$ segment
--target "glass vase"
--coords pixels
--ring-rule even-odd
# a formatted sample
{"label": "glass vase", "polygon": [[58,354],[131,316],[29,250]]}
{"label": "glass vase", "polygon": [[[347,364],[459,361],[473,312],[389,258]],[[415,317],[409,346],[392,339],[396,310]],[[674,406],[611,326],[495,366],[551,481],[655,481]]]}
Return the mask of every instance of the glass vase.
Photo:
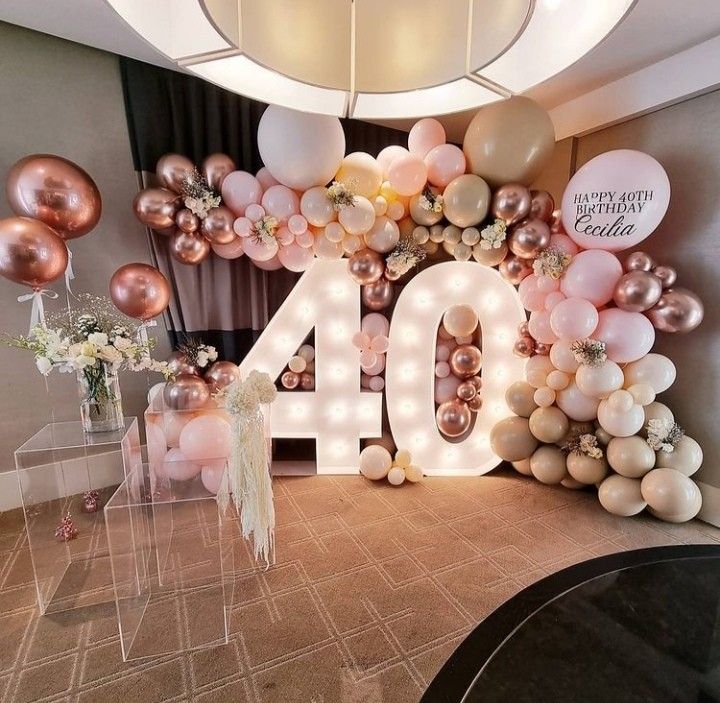
{"label": "glass vase", "polygon": [[94,365],[78,371],[77,374],[82,426],[86,433],[115,431],[121,429],[124,425],[121,394],[117,370],[113,365],[98,360]]}

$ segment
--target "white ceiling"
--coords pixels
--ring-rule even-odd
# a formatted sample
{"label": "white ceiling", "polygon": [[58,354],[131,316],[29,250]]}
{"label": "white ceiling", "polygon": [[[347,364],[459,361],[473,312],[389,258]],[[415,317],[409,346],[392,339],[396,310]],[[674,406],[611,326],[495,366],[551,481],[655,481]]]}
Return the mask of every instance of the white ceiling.
{"label": "white ceiling", "polygon": [[[596,48],[568,69],[527,93],[550,110],[625,76],[692,47],[720,34],[720,0],[638,0],[624,22]],[[104,0],[0,0],[0,19],[5,21],[91,46],[170,68],[176,68],[131,29]],[[472,112],[442,117],[450,138],[460,139]],[[573,28],[557,27],[558,38]],[[409,126],[401,122],[394,124],[404,127]],[[547,37],[550,42],[557,37]]]}

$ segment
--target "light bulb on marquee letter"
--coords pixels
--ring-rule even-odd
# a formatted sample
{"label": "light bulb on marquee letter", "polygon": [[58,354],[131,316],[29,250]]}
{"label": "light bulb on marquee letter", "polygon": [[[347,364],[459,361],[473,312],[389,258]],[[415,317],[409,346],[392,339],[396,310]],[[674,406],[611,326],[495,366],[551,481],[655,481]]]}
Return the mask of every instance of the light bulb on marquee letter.
{"label": "light bulb on marquee letter", "polygon": [[[504,280],[496,270],[474,262],[447,262],[434,265],[418,273],[405,287],[397,301],[390,330],[385,379],[386,383],[386,399],[391,432],[396,445],[411,450],[414,462],[428,475],[476,475],[488,472],[501,462],[490,448],[488,438],[492,426],[501,418],[512,414],[505,401],[505,391],[514,381],[523,380],[525,361],[513,355],[511,341],[496,331],[513,329],[526,320],[525,311],[513,286]],[[482,332],[483,378],[482,392],[483,406],[477,414],[472,434],[461,443],[449,443],[440,433],[435,422],[434,388],[435,351],[437,330],[446,309],[455,304],[470,304],[478,315]],[[409,362],[420,370],[417,374],[409,376],[403,372]],[[418,335],[403,335],[403,329],[411,324],[418,328]],[[428,289],[433,292],[432,303],[422,302]],[[417,441],[419,432],[424,436],[423,441]],[[408,405],[414,409],[412,413],[407,411]]]}
{"label": "light bulb on marquee letter", "polygon": [[311,392],[279,392],[272,411],[271,434],[275,437],[316,439],[317,473],[359,473],[360,438],[381,436],[381,394],[361,391],[358,352],[352,341],[353,333],[361,328],[360,287],[348,276],[346,260],[316,260],[305,272],[240,365],[241,376],[246,377],[252,369],[268,373],[274,380],[282,373],[288,361],[302,344],[310,331],[315,328],[315,390]]}

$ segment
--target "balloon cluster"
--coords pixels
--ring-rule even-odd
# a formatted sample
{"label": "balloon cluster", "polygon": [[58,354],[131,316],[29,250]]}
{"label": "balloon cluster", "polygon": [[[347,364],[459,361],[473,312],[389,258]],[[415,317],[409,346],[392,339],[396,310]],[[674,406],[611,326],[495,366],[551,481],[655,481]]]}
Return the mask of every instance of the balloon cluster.
{"label": "balloon cluster", "polygon": [[89,233],[98,223],[102,208],[100,193],[92,178],[80,167],[67,159],[52,155],[40,154],[23,157],[10,168],[6,183],[6,194],[9,205],[16,216],[0,220],[0,275],[12,281],[28,286],[36,292],[61,276],[68,268],[69,256],[66,241]]}
{"label": "balloon cluster", "polygon": [[459,304],[451,307],[445,312],[437,336],[435,356],[435,388],[436,420],[438,428],[443,435],[453,438],[461,437],[470,429],[472,422],[472,413],[479,411],[482,406],[482,399],[480,395],[482,384],[479,374],[482,366],[482,355],[477,337],[479,333],[477,313],[470,305]]}
{"label": "balloon cluster", "polygon": [[383,391],[384,386],[385,354],[388,350],[389,342],[388,337],[390,324],[388,319],[380,313],[368,313],[361,319],[361,329],[353,336],[352,343],[360,350],[360,365],[362,370],[361,381],[362,387],[375,392]]}
{"label": "balloon cluster", "polygon": [[312,391],[315,387],[315,350],[313,346],[309,344],[304,344],[298,349],[297,354],[290,359],[287,369],[282,374],[280,379],[282,387],[288,390],[293,390],[297,389],[305,391]]}
{"label": "balloon cluster", "polygon": [[406,450],[398,450],[393,457],[390,451],[383,446],[376,444],[365,446],[360,455],[360,473],[367,478],[375,481],[386,478],[391,485],[398,486],[407,481],[413,483],[419,482],[423,476],[422,470],[412,463],[412,458],[410,452]]}

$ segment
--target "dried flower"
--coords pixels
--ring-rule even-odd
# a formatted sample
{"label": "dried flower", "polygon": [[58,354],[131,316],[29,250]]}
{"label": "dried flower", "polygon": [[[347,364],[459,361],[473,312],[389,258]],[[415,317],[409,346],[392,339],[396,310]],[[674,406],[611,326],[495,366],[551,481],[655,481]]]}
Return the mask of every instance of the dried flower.
{"label": "dried flower", "polygon": [[661,451],[670,452],[674,451],[675,446],[685,434],[684,430],[676,423],[672,420],[656,418],[650,419],[646,427],[647,433],[647,443],[654,451]]}
{"label": "dried flower", "polygon": [[67,542],[77,537],[77,530],[75,527],[70,513],[68,511],[56,528],[54,534],[57,539]]}
{"label": "dried flower", "polygon": [[390,274],[398,277],[404,274],[426,258],[427,252],[420,246],[410,239],[403,239],[398,242],[395,248],[386,258],[387,269]]}
{"label": "dried flower", "polygon": [[331,201],[335,211],[339,211],[347,207],[354,207],[355,203],[354,200],[355,194],[351,188],[342,182],[334,181],[330,185],[326,190],[326,195]]}
{"label": "dried flower", "polygon": [[182,344],[179,345],[177,351],[183,354],[190,365],[205,368],[211,362],[215,361],[218,356],[217,350],[214,346],[205,344],[203,341],[197,338],[190,338]]}
{"label": "dried flower", "polygon": [[420,208],[429,212],[442,213],[444,204],[442,195],[434,192],[426,185],[421,195],[418,200],[418,204]]}
{"label": "dried flower", "polygon": [[591,366],[596,366],[603,363],[607,360],[606,347],[605,342],[588,338],[586,339],[573,341],[570,348],[574,358],[579,364]]}
{"label": "dried flower", "polygon": [[258,400],[262,404],[267,404],[272,403],[275,399],[277,394],[277,390],[269,375],[264,373],[252,370],[249,375],[246,382],[255,390]]}
{"label": "dried flower", "polygon": [[195,167],[183,180],[181,186],[182,193],[184,197],[184,206],[201,219],[205,218],[210,210],[221,205],[221,198],[208,184],[206,180]]}
{"label": "dried flower", "polygon": [[533,266],[533,270],[536,276],[540,276],[544,275],[556,280],[560,279],[572,260],[572,256],[556,248],[552,247],[542,251],[534,261]]}
{"label": "dried flower", "polygon": [[586,433],[584,434],[576,435],[571,438],[563,445],[562,450],[569,454],[572,453],[587,456],[596,459],[601,459],[603,456],[603,451],[598,445],[597,437],[594,434]]}
{"label": "dried flower", "polygon": [[263,218],[253,223],[252,233],[257,242],[267,246],[272,244],[275,238],[279,224],[278,220],[272,216],[264,216]]}
{"label": "dried flower", "polygon": [[505,240],[507,235],[507,225],[503,220],[496,218],[493,224],[486,226],[480,233],[481,236],[480,247],[485,250],[494,249],[499,249]]}
{"label": "dried flower", "polygon": [[277,391],[269,375],[253,370],[244,381],[236,381],[224,390],[224,404],[229,413],[246,416],[258,412],[260,404],[269,404],[275,400]]}

